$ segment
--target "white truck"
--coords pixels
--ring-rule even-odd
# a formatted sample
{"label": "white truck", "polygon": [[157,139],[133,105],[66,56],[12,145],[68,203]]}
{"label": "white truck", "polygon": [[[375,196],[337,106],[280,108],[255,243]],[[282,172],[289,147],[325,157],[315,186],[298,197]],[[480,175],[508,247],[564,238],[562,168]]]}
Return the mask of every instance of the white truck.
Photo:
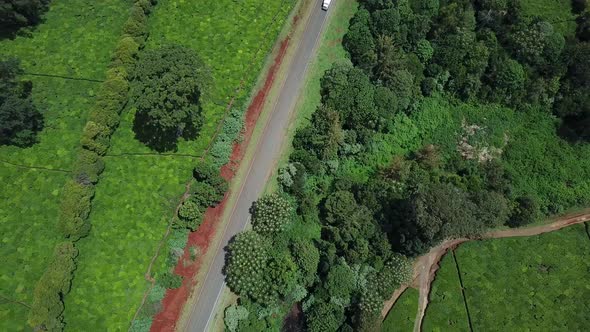
{"label": "white truck", "polygon": [[332,0],[323,0],[322,5],[322,9],[326,11],[327,11],[330,4]]}

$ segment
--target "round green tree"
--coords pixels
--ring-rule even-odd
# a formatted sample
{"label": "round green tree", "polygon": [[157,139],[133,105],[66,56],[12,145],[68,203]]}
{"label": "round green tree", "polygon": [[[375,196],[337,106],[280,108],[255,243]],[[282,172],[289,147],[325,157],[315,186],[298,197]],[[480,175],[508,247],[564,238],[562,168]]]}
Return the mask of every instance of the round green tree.
{"label": "round green tree", "polygon": [[138,139],[150,147],[158,151],[163,151],[175,149],[178,138],[192,139],[196,137],[203,121],[200,100],[208,74],[204,65],[197,55],[190,49],[179,46],[167,46],[160,48],[143,52],[131,74],[132,84],[132,97],[137,110],[135,115],[134,130]]}
{"label": "round green tree", "polygon": [[284,197],[277,194],[272,194],[261,198],[253,204],[251,209],[253,230],[261,234],[270,234],[279,232],[285,229],[292,219],[294,208],[290,202]]}

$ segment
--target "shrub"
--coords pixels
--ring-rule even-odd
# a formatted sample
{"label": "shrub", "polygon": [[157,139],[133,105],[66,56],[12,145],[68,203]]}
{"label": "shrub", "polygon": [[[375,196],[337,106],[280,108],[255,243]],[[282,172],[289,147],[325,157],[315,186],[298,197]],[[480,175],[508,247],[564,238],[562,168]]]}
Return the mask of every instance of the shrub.
{"label": "shrub", "polygon": [[148,301],[152,303],[155,303],[161,301],[164,297],[166,292],[166,288],[161,285],[156,283],[152,288],[148,296]]}
{"label": "shrub", "polygon": [[78,255],[78,251],[72,242],[66,241],[55,246],[53,258],[42,276],[37,283],[33,295],[33,302],[28,315],[28,324],[36,330],[55,331],[63,330],[64,324],[62,315],[64,310],[63,297],[69,292],[73,275],[75,268],[75,259]]}
{"label": "shrub", "polygon": [[97,182],[99,176],[104,169],[104,161],[96,152],[84,149],[81,149],[78,153],[77,160],[74,166],[73,175],[76,182],[85,185],[93,184]]}
{"label": "shrub", "polygon": [[194,232],[200,224],[202,220],[202,212],[198,205],[194,201],[190,200],[185,200],[182,204],[179,210],[177,221],[174,225],[176,227],[183,228],[187,228]]}
{"label": "shrub", "polygon": [[127,36],[120,39],[114,52],[111,57],[111,65],[117,66],[124,65],[129,65],[134,63],[139,50],[139,44],[131,37]]}
{"label": "shrub", "polygon": [[214,159],[214,163],[218,168],[228,163],[230,160],[233,148],[233,142],[223,134],[220,134],[211,148],[210,153]]}
{"label": "shrub", "polygon": [[214,188],[217,192],[219,194],[223,196],[227,189],[227,181],[221,177],[219,169],[214,165],[210,163],[204,161],[200,161],[196,166],[193,171],[193,176],[197,181],[202,182],[208,184]]}
{"label": "shrub", "polygon": [[153,6],[152,2],[149,0],[136,0],[135,2],[135,6],[138,7],[140,7],[147,16],[150,13]]}
{"label": "shrub", "polygon": [[94,194],[94,190],[93,186],[81,184],[69,179],[64,186],[60,204],[59,227],[64,236],[70,240],[75,241],[87,235],[91,225],[85,221],[90,213],[91,205],[91,200]]}
{"label": "shrub", "polygon": [[192,187],[192,191],[190,199],[203,209],[205,209],[208,207],[214,206],[220,202],[223,197],[223,193],[206,183],[202,182],[196,182]]}
{"label": "shrub", "polygon": [[133,320],[129,331],[132,332],[149,332],[152,324],[152,318],[144,317],[145,318],[140,318]]}
{"label": "shrub", "polygon": [[93,121],[88,121],[83,131],[81,139],[81,143],[83,147],[87,149],[95,152],[100,155],[104,155],[106,152],[109,146],[110,131],[109,127],[99,124]]}
{"label": "shrub", "polygon": [[174,289],[179,288],[182,284],[183,277],[172,272],[166,272],[157,278],[159,284],[163,287],[167,289]]}

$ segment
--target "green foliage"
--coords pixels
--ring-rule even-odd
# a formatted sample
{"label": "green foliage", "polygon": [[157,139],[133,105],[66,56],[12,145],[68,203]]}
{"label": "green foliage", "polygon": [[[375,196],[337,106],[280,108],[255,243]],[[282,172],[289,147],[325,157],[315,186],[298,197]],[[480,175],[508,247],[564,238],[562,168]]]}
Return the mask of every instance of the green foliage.
{"label": "green foliage", "polygon": [[[36,133],[43,128],[43,117],[34,104],[31,97],[32,83],[28,81],[19,82],[20,77],[23,73],[18,60],[12,59],[5,61],[0,61],[0,145],[14,145],[22,147],[30,146],[36,142]],[[0,18],[2,17],[2,13],[0,13]]]}
{"label": "green foliage", "polygon": [[167,271],[156,277],[156,280],[158,284],[167,289],[174,289],[178,288],[182,285],[183,277],[172,272],[168,271]]}
{"label": "green foliage", "polygon": [[19,28],[34,25],[41,22],[43,14],[47,11],[51,0],[5,0],[0,7],[0,29],[2,34],[15,32]]}
{"label": "green foliage", "polygon": [[30,326],[36,329],[51,331],[58,331],[63,330],[64,324],[63,316],[64,306],[62,297],[69,292],[74,271],[76,267],[75,261],[78,251],[72,242],[62,242],[55,247],[52,261],[49,264],[45,272],[36,284],[32,304],[27,321]]}
{"label": "green foliage", "polygon": [[292,244],[291,249],[292,254],[301,272],[302,281],[304,285],[308,286],[312,284],[315,280],[319,262],[320,258],[320,254],[316,246],[314,246],[311,242],[300,239],[295,239]]}
{"label": "green foliage", "polygon": [[332,304],[321,301],[316,301],[306,313],[305,311],[306,323],[309,332],[336,331],[342,323],[344,319],[343,310]]}
{"label": "green foliage", "polygon": [[208,76],[205,66],[195,52],[190,49],[179,46],[168,46],[155,50],[149,50],[142,53],[131,75],[132,83],[132,97],[137,110],[135,121],[135,131],[139,140],[158,151],[174,149],[178,137],[189,139],[195,138],[202,123],[200,98]]}
{"label": "green foliage", "polygon": [[122,37],[119,41],[115,50],[111,57],[112,66],[129,65],[133,64],[135,62],[137,55],[139,51],[139,44],[131,37]]}
{"label": "green foliage", "polygon": [[270,292],[270,286],[265,280],[265,273],[267,264],[269,257],[269,244],[267,240],[257,233],[252,231],[248,231],[238,234],[228,246],[228,255],[224,269],[225,271],[227,284],[233,292],[241,296],[247,296],[261,303],[268,303],[274,301]]}
{"label": "green foliage", "polygon": [[70,240],[75,241],[87,235],[90,229],[90,225],[87,219],[91,209],[91,200],[94,195],[94,190],[93,186],[75,182],[74,180],[68,180],[64,186],[60,206],[59,227],[64,236]]}
{"label": "green foliage", "polygon": [[260,234],[269,235],[283,231],[288,227],[292,220],[294,211],[292,204],[288,199],[283,196],[277,194],[273,194],[265,196],[254,202],[251,208],[252,218],[252,224],[254,231]]}
{"label": "green foliage", "polygon": [[182,204],[179,210],[177,219],[175,219],[174,227],[181,228],[187,228],[194,232],[200,225],[202,220],[202,216],[203,212],[198,204],[192,200],[185,200]]}
{"label": "green foliage", "polygon": [[148,318],[144,317],[145,318],[139,318],[132,321],[131,324],[130,331],[135,332],[149,332],[152,324],[152,318]]}
{"label": "green foliage", "polygon": [[350,301],[351,296],[356,287],[354,275],[350,267],[344,263],[340,263],[330,268],[327,275],[325,283],[325,287],[329,294],[331,302],[336,304],[338,303],[342,303],[346,306]]}
{"label": "green foliage", "polygon": [[230,332],[236,332],[238,329],[238,325],[240,321],[248,318],[249,314],[248,309],[243,306],[235,305],[231,305],[225,309],[224,317],[224,321],[225,325]]}
{"label": "green foliage", "polygon": [[78,153],[78,158],[74,165],[73,176],[76,182],[85,185],[89,185],[98,182],[98,178],[104,169],[104,162],[102,158],[95,152],[85,149],[81,149]]}

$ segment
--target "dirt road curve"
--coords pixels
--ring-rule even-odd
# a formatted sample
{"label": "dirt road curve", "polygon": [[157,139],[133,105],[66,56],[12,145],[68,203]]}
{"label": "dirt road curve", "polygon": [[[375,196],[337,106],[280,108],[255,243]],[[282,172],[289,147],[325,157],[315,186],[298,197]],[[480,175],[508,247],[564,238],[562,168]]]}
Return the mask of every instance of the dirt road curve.
{"label": "dirt road curve", "polygon": [[228,224],[222,236],[221,244],[216,250],[214,259],[200,288],[200,292],[196,301],[190,309],[190,315],[186,331],[197,332],[207,331],[212,325],[211,320],[221,293],[225,286],[224,278],[222,271],[225,255],[224,249],[231,238],[246,227],[249,217],[249,209],[254,201],[259,197],[262,191],[279,155],[289,122],[291,112],[299,93],[307,66],[315,51],[317,41],[323,28],[326,17],[326,12],[320,9],[320,1],[307,23],[300,42],[297,46],[294,59],[288,68],[288,73],[283,82],[274,81],[282,85],[277,102],[274,106],[250,165],[245,165],[248,169],[243,181],[243,185],[234,205],[225,207],[232,210]]}
{"label": "dirt road curve", "polygon": [[[476,239],[459,238],[459,239],[448,240],[433,248],[426,254],[418,258],[414,265],[414,273],[411,287],[419,289],[418,311],[415,321],[414,332],[420,332],[425,312],[428,305],[430,289],[441,259],[450,249],[454,249],[462,243]],[[480,237],[480,239],[485,239],[515,237],[521,237],[537,235],[558,230],[571,225],[583,223],[590,220],[590,208],[581,212],[560,217],[552,222],[544,225],[515,229],[509,229],[489,232]],[[385,302],[382,312],[382,316],[385,317],[399,297],[410,285],[403,285],[395,291],[391,299]]]}

